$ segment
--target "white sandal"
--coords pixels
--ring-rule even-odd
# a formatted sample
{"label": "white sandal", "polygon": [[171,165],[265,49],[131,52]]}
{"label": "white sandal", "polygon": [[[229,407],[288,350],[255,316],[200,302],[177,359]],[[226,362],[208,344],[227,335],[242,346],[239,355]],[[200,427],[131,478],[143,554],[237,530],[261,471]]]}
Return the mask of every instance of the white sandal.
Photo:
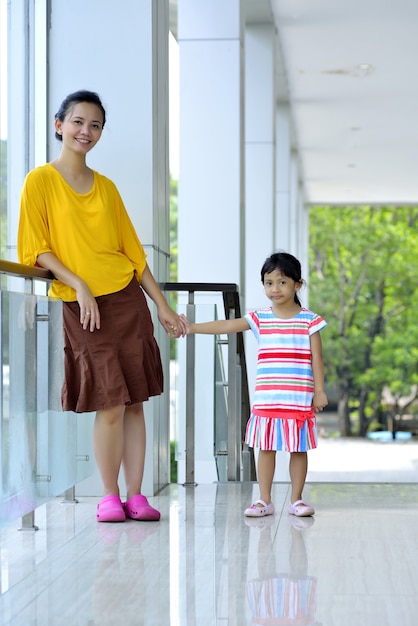
{"label": "white sandal", "polygon": [[269,504],[262,500],[256,500],[251,506],[245,509],[244,515],[250,517],[262,517],[268,515],[272,515],[274,512],[274,507],[272,502]]}
{"label": "white sandal", "polygon": [[315,510],[309,505],[302,500],[298,500],[289,504],[288,509],[289,514],[294,515],[298,517],[306,517],[311,516],[315,514]]}

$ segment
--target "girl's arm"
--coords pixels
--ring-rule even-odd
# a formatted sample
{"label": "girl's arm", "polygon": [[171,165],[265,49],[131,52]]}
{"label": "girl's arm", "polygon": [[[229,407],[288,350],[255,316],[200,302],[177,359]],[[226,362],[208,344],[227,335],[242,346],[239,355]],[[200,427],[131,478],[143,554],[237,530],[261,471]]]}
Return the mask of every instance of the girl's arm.
{"label": "girl's arm", "polygon": [[148,266],[146,265],[141,278],[141,285],[148,296],[152,299],[156,306],[159,320],[161,324],[164,328],[168,335],[177,338],[185,335],[188,322],[184,316],[177,315],[170,307],[166,299]]}
{"label": "girl's arm", "polygon": [[237,318],[239,319],[223,320],[218,320],[202,323],[193,323],[188,326],[186,330],[186,334],[211,334],[215,335],[235,333],[245,331],[250,329],[250,326],[248,322],[245,318]]}
{"label": "girl's arm", "polygon": [[80,322],[83,326],[83,330],[88,328],[93,332],[95,328],[100,329],[100,312],[96,301],[86,283],[78,276],[70,270],[51,252],[46,252],[38,255],[37,262],[40,266],[51,271],[54,277],[75,290],[78,303],[80,307]]}
{"label": "girl's arm", "polygon": [[320,332],[315,332],[310,338],[311,355],[314,384],[314,392],[312,404],[315,411],[320,411],[329,403],[324,389],[324,365],[322,351],[322,343],[320,335]]}

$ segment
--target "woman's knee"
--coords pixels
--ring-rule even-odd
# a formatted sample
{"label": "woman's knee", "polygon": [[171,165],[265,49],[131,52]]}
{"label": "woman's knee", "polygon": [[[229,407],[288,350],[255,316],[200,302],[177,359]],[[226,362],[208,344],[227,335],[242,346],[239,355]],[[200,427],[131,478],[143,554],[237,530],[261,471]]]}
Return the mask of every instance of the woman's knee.
{"label": "woman's knee", "polygon": [[96,423],[109,425],[113,425],[118,423],[122,421],[124,414],[124,406],[113,407],[108,409],[102,410],[96,412]]}

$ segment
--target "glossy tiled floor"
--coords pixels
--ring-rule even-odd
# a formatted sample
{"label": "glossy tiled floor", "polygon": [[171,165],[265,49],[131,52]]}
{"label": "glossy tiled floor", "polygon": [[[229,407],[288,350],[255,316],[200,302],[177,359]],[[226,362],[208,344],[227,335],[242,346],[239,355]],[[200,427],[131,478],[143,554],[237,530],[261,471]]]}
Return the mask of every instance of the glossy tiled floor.
{"label": "glossy tiled floor", "polygon": [[318,510],[314,519],[295,519],[286,513],[289,490],[288,483],[274,483],[275,516],[254,521],[243,518],[242,511],[258,494],[255,483],[202,485],[195,487],[172,485],[150,501],[162,511],[162,521],[145,523],[131,521],[119,524],[99,524],[95,522],[96,499],[82,498],[77,505],[62,505],[58,499],[36,510],[37,532],[18,532],[17,524],[1,531],[1,574],[0,623],[4,626],[112,626],[119,625],[174,626],[319,625],[326,626],[416,626],[418,621],[418,487],[413,484],[307,484],[305,495]]}

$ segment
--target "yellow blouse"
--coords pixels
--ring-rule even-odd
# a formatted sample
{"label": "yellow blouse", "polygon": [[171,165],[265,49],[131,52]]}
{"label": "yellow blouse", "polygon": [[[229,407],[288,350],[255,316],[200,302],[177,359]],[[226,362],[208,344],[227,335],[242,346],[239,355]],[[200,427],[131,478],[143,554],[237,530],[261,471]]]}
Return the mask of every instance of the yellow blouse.
{"label": "yellow blouse", "polygon": [[[94,297],[120,291],[131,281],[134,270],[139,283],[146,265],[146,256],[115,184],[109,179],[95,171],[93,188],[86,194],[77,193],[51,164],[47,164],[31,170],[26,177],[21,195],[20,212],[17,247],[19,262],[32,266],[36,264],[38,255],[51,252],[69,269],[84,280],[89,287]],[[76,301],[76,291],[58,280],[53,280],[48,295],[67,301]]]}

